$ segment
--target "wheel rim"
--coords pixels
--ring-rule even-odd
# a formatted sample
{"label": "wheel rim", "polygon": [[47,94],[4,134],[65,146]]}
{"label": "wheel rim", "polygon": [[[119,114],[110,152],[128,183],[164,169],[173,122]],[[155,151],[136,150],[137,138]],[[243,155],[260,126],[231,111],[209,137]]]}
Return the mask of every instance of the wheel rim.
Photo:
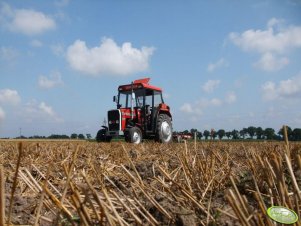
{"label": "wheel rim", "polygon": [[139,133],[138,132],[134,132],[133,135],[133,143],[138,144],[141,142],[141,137]]}
{"label": "wheel rim", "polygon": [[170,140],[171,138],[172,133],[171,132],[171,128],[168,122],[164,121],[163,121],[161,125],[161,133],[163,138],[165,142]]}

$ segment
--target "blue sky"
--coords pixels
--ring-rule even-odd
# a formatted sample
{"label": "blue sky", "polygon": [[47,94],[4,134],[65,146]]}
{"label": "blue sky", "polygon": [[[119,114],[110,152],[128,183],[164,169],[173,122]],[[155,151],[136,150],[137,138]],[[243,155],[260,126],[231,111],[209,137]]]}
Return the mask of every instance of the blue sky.
{"label": "blue sky", "polygon": [[112,100],[112,96],[117,94],[117,85],[129,83],[138,78],[151,77],[151,84],[162,87],[164,91],[165,102],[169,104],[172,110],[174,130],[196,128],[202,131],[210,128],[231,130],[251,126],[273,127],[277,130],[285,123],[294,128],[301,127],[301,0],[269,1],[169,1],[140,1],[136,0],[124,1],[82,1],[78,0],[36,1],[23,1],[0,1],[0,137],[14,137],[19,135],[20,127],[24,136],[58,134],[89,133],[94,136],[102,123],[107,111],[116,107]]}

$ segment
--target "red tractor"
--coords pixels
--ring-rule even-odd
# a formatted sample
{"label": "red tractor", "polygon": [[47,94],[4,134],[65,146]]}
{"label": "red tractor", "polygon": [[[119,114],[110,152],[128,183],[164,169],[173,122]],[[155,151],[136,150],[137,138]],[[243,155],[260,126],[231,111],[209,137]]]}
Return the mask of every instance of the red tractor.
{"label": "red tractor", "polygon": [[163,102],[162,89],[158,87],[150,85],[149,82],[150,78],[145,78],[143,79],[136,80],[130,84],[118,86],[118,96],[113,96],[113,101],[117,103],[117,109],[111,110],[108,111],[108,126],[102,126],[103,128],[98,131],[96,138],[97,142],[109,142],[114,137],[124,136],[125,140],[128,142],[138,144],[145,138],[152,139],[164,143],[168,143],[172,141],[172,117],[170,111],[170,107]]}

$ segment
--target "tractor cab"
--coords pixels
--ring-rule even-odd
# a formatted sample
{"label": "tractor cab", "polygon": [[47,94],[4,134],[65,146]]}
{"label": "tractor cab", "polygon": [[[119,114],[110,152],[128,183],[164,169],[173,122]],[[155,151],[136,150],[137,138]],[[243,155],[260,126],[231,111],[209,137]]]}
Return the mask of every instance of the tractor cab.
{"label": "tractor cab", "polygon": [[[102,129],[102,134],[104,134],[107,140],[115,136],[124,136],[126,141],[134,143],[140,143],[143,138],[156,138],[160,141],[165,143],[170,141],[172,137],[172,133],[171,116],[169,107],[163,102],[162,89],[158,87],[149,84],[149,78],[136,80],[130,84],[118,86],[118,95],[113,97],[113,101],[117,103],[117,109],[108,111],[108,126],[105,132]],[[158,127],[158,123],[164,122],[167,120],[168,122],[162,124],[164,128]]]}
{"label": "tractor cab", "polygon": [[[162,90],[156,87],[147,85],[149,79],[145,80],[138,80],[134,81],[134,83],[130,85],[120,86],[118,90],[119,91],[118,95],[115,99],[117,103],[117,109],[120,109],[124,116],[126,121],[141,125],[145,131],[153,131],[155,126],[154,122],[155,118],[159,105],[164,103],[162,95]],[[129,115],[131,117],[125,117]]]}

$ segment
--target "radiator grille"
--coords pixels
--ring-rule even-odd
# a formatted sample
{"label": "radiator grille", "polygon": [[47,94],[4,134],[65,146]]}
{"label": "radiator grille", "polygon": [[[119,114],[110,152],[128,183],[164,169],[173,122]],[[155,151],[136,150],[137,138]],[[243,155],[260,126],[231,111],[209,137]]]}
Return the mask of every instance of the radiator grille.
{"label": "radiator grille", "polygon": [[120,127],[120,119],[119,110],[110,110],[112,111],[108,111],[108,117],[109,131],[118,131]]}

